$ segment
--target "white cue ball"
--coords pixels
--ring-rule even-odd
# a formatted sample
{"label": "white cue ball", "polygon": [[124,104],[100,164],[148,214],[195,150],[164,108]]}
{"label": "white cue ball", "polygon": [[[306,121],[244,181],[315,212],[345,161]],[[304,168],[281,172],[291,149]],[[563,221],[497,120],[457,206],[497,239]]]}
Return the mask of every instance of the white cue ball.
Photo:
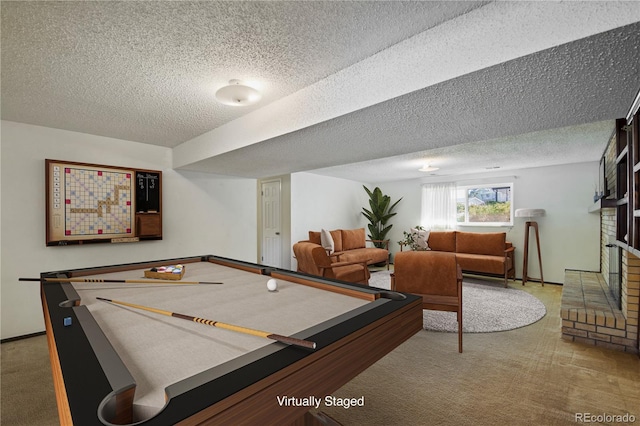
{"label": "white cue ball", "polygon": [[267,281],[267,286],[268,290],[272,292],[277,290],[277,280],[272,278]]}

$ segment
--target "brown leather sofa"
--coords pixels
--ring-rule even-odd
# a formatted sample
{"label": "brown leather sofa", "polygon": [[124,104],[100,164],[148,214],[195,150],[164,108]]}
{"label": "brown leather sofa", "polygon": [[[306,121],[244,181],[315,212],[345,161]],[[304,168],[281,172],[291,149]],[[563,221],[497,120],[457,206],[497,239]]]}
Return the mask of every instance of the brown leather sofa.
{"label": "brown leather sofa", "polygon": [[513,256],[515,248],[510,242],[506,241],[506,233],[489,233],[454,231],[430,231],[427,243],[430,250],[455,253],[457,261],[463,272],[504,277],[504,285],[507,286],[508,278],[515,278],[515,268]]}
{"label": "brown leather sofa", "polygon": [[[389,267],[389,261],[388,240],[383,241],[385,248],[367,247],[366,242],[375,242],[372,240],[367,240],[364,228],[345,230],[341,229],[330,231],[334,246],[333,254],[335,261],[356,263],[365,262],[369,265],[384,263]],[[297,271],[315,275],[321,275],[314,261],[311,252],[314,247],[322,247],[321,238],[321,232],[317,231],[309,231],[309,239],[294,244],[294,254],[298,263]]]}

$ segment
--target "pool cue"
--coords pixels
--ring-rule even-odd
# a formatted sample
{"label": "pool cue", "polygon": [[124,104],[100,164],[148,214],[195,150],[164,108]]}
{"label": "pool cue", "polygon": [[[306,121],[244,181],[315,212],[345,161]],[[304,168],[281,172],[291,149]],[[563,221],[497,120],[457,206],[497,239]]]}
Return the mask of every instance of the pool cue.
{"label": "pool cue", "polygon": [[291,345],[301,346],[310,349],[316,349],[316,343],[305,340],[276,334],[220,322],[172,312],[156,308],[133,304],[126,302],[98,297],[95,299],[103,301],[148,311],[163,315],[184,319],[206,325],[225,329],[241,333],[248,334],[260,337],[267,338]]}
{"label": "pool cue", "polygon": [[189,281],[167,280],[158,279],[150,280],[122,279],[121,280],[115,279],[103,279],[95,278],[96,279],[85,278],[19,278],[19,281],[34,281],[57,282],[76,282],[95,283],[99,282],[108,283],[127,283],[150,284],[224,284],[221,282],[211,282]]}

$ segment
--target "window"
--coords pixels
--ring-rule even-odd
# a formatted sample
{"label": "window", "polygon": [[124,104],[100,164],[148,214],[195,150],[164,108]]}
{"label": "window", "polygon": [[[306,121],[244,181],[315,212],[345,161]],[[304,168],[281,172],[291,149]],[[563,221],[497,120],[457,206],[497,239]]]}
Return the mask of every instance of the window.
{"label": "window", "polygon": [[452,182],[447,183],[440,183],[424,185],[422,191],[422,203],[421,224],[428,229],[455,229],[456,225],[456,184]]}
{"label": "window", "polygon": [[511,182],[502,184],[458,186],[456,197],[456,220],[458,225],[479,226],[513,226],[512,197],[513,185]]}

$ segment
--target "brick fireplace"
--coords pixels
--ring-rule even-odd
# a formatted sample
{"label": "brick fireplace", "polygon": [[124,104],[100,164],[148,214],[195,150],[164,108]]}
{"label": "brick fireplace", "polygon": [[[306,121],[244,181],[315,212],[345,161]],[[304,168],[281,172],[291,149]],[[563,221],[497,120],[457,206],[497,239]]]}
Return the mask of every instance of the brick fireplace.
{"label": "brick fireplace", "polygon": [[[612,207],[604,207],[593,212],[601,216],[601,272],[590,272],[566,270],[561,306],[562,328],[562,339],[633,353],[639,353],[639,342],[638,333],[640,302],[640,259],[629,251],[609,243],[616,240],[616,210]],[[605,156],[607,182],[610,191],[615,194],[615,143],[610,143]],[[619,301],[614,298],[611,289],[621,281],[619,292],[620,296]],[[619,259],[617,265],[610,265],[610,258]],[[610,256],[611,250],[616,250],[616,256]]]}
{"label": "brick fireplace", "polygon": [[[623,309],[619,309],[602,274],[594,272],[566,270],[561,305],[562,329],[562,339],[638,354],[638,295],[640,291],[640,259],[625,251],[622,275],[631,278],[623,280],[622,303]],[[637,269],[638,274],[629,274],[629,272]]]}

